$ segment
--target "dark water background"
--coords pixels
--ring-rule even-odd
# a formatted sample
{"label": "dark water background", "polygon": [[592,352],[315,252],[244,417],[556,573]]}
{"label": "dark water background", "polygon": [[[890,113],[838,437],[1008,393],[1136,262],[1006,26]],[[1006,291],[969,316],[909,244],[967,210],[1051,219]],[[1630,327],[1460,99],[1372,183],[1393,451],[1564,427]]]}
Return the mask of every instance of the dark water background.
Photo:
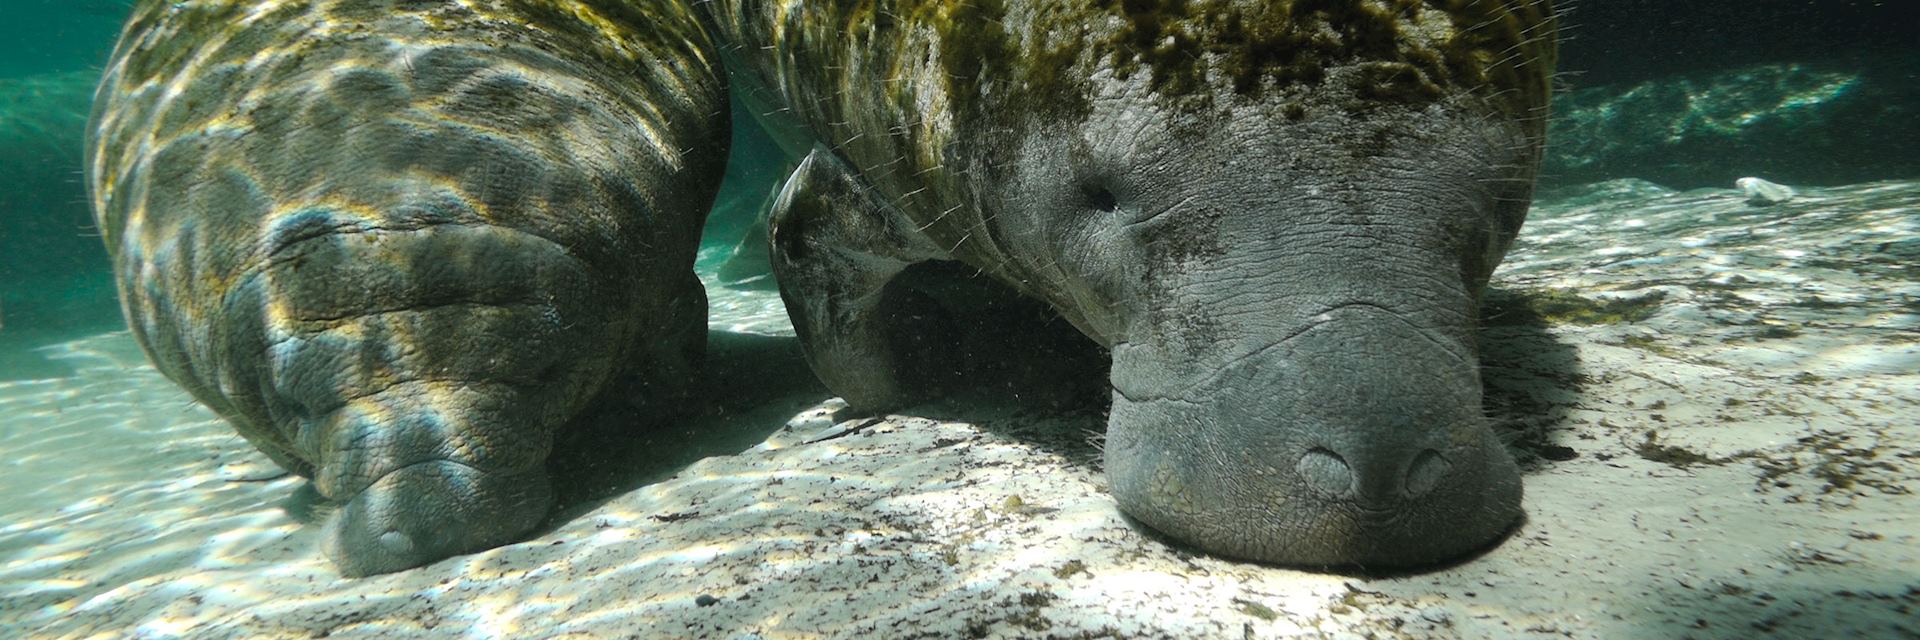
{"label": "dark water background", "polygon": [[121,326],[103,251],[93,233],[80,170],[86,113],[91,97],[91,78],[97,76],[112,47],[131,0],[0,0],[0,379],[24,375],[21,348]]}
{"label": "dark water background", "polygon": [[1915,52],[1920,40],[1920,3],[1909,0],[1580,0],[1555,3],[1566,7],[1560,69],[1575,86],[1633,82],[1664,75],[1766,63],[1807,62],[1830,64],[1871,64],[1876,57]]}
{"label": "dark water background", "polygon": [[[112,328],[120,323],[103,251],[93,233],[80,171],[80,149],[92,79],[108,55],[129,0],[0,0],[0,179],[0,370],[6,369],[8,353],[23,345]],[[1920,81],[1914,70],[1920,32],[1920,3],[1912,0],[1587,0],[1563,4],[1562,84],[1569,89],[1616,86],[1763,64],[1797,63],[1842,71],[1871,69],[1881,90],[1910,97]],[[1911,142],[1920,110],[1877,98],[1866,105],[1828,118],[1829,133],[1785,126],[1777,137],[1804,136],[1814,144],[1777,147],[1770,155],[1746,142],[1703,146],[1705,158],[1674,158],[1677,168],[1661,168],[1671,187],[1721,185],[1752,166],[1806,182],[1833,184],[1920,175]],[[745,222],[778,178],[782,162],[771,144],[744,127],[733,178],[720,201],[710,244],[730,244],[745,232]],[[1582,182],[1622,175],[1622,168],[1602,163],[1587,171],[1549,172],[1542,181]],[[1720,169],[1713,164],[1725,156],[1743,154],[1743,161]],[[1846,149],[1816,163],[1804,157]]]}
{"label": "dark water background", "polygon": [[105,60],[132,0],[3,0],[0,12],[0,79],[99,68]]}

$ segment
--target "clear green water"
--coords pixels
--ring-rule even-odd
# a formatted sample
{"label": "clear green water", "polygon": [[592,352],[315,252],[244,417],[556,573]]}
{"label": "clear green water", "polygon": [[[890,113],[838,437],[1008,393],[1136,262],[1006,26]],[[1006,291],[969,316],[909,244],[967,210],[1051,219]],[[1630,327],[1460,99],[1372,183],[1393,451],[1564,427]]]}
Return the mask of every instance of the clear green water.
{"label": "clear green water", "polygon": [[5,19],[0,27],[0,78],[12,78],[62,72],[97,69],[106,59],[131,0],[9,0],[4,6]]}

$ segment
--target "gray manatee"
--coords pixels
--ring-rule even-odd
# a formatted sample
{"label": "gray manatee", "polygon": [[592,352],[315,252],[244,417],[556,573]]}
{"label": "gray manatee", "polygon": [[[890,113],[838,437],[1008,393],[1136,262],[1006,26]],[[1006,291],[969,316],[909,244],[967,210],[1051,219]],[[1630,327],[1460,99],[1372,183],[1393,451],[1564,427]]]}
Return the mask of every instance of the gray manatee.
{"label": "gray manatee", "polygon": [[958,355],[915,323],[939,294],[899,286],[915,264],[953,260],[1044,303],[1112,352],[1112,401],[1104,465],[1120,508],[1148,526],[1216,554],[1291,565],[1396,567],[1448,560],[1485,545],[1518,522],[1521,490],[1517,469],[1482,414],[1475,337],[1477,298],[1524,218],[1543,134],[1555,40],[1552,7],[1536,0],[1400,1],[886,2],[777,11],[779,3],[715,0],[717,40],[766,88],[764,100],[805,125],[821,142],[787,184],[774,210],[772,238],[776,277],[816,374],[856,407],[910,405],[940,381],[912,375]]}
{"label": "gray manatee", "polygon": [[769,244],[777,280],[813,369],[832,390],[865,411],[912,405],[955,383],[927,373],[964,354],[923,332],[924,319],[958,303],[905,273],[979,275],[1046,306],[1112,353],[1106,469],[1120,509],[1152,528],[1213,554],[1295,566],[1402,567],[1449,560],[1490,544],[1520,519],[1519,473],[1482,415],[1474,330],[1480,291],[1524,219],[1543,136],[1555,39],[1553,8],[1543,0],[1241,0],[764,2],[760,0],[328,0],[293,2],[191,0],[140,4],[100,87],[88,173],[130,324],[158,367],[342,508],[327,525],[327,553],[350,575],[397,570],[514,540],[539,522],[553,498],[542,464],[557,434],[620,375],[647,380],[646,392],[672,398],[702,348],[704,296],[690,269],[698,232],[725,160],[729,90],[811,147],[776,199]]}
{"label": "gray manatee", "polygon": [[689,376],[706,338],[704,291],[691,271],[701,226],[727,158],[726,87],[706,31],[682,3],[601,4],[608,15],[571,2],[189,1],[147,1],[137,5],[96,95],[87,171],[98,222],[113,262],[128,323],[158,369],[234,425],[248,441],[338,505],[326,525],[324,549],[346,575],[388,572],[514,541],[543,520],[554,498],[545,463],[557,433],[619,375],[639,375],[665,396]]}

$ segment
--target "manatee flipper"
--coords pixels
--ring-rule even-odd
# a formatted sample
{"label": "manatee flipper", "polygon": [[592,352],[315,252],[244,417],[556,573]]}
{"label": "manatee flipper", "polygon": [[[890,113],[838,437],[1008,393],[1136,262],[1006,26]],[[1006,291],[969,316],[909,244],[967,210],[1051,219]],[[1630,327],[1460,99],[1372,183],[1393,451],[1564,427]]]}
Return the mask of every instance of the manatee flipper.
{"label": "manatee flipper", "polygon": [[892,286],[912,264],[946,257],[899,212],[858,181],[845,164],[825,148],[817,148],[805,158],[786,183],[772,207],[770,239],[773,268],[786,307],[813,370],[828,388],[860,410],[882,410],[911,404],[938,394],[950,374],[953,330],[936,302],[911,288]]}
{"label": "manatee flipper", "polygon": [[702,219],[720,179],[728,138],[725,89],[710,42],[684,2],[664,0],[574,6],[559,2],[409,3],[324,0],[315,2],[144,2],[137,6],[100,88],[88,147],[88,179],[130,327],[157,368],[233,424],[242,436],[335,504],[323,548],[347,576],[394,571],[513,541],[543,521],[554,498],[545,466],[556,435],[617,377],[636,376],[658,390],[685,383],[704,340],[705,296],[691,270]]}

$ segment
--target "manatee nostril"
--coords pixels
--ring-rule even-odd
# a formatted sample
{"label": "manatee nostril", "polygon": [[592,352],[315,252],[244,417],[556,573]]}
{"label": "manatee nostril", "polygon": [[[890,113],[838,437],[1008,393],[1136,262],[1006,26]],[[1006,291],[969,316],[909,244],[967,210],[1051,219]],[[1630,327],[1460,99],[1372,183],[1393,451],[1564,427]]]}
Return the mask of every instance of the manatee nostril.
{"label": "manatee nostril", "polygon": [[1409,466],[1405,479],[1405,489],[1409,497],[1418,497],[1432,490],[1450,470],[1450,463],[1435,450],[1429,449],[1420,453]]}
{"label": "manatee nostril", "polygon": [[1089,207],[1102,212],[1112,212],[1118,209],[1117,198],[1110,189],[1099,185],[1089,185],[1082,188]]}
{"label": "manatee nostril", "polygon": [[[1421,451],[1403,469],[1402,474],[1365,478],[1356,478],[1357,473],[1344,457],[1327,448],[1316,447],[1302,456],[1296,464],[1296,470],[1308,485],[1333,497],[1343,499],[1356,499],[1383,507],[1401,499],[1419,497],[1433,490],[1451,470],[1451,465],[1437,450],[1429,449]],[[1389,471],[1390,467],[1379,471]]]}
{"label": "manatee nostril", "polygon": [[377,541],[382,550],[390,554],[403,555],[413,553],[415,545],[410,537],[398,531],[387,531],[378,537]]}
{"label": "manatee nostril", "polygon": [[1330,450],[1322,448],[1314,448],[1302,456],[1296,465],[1296,470],[1310,485],[1335,497],[1349,497],[1353,492],[1354,482],[1352,470],[1343,458]]}

